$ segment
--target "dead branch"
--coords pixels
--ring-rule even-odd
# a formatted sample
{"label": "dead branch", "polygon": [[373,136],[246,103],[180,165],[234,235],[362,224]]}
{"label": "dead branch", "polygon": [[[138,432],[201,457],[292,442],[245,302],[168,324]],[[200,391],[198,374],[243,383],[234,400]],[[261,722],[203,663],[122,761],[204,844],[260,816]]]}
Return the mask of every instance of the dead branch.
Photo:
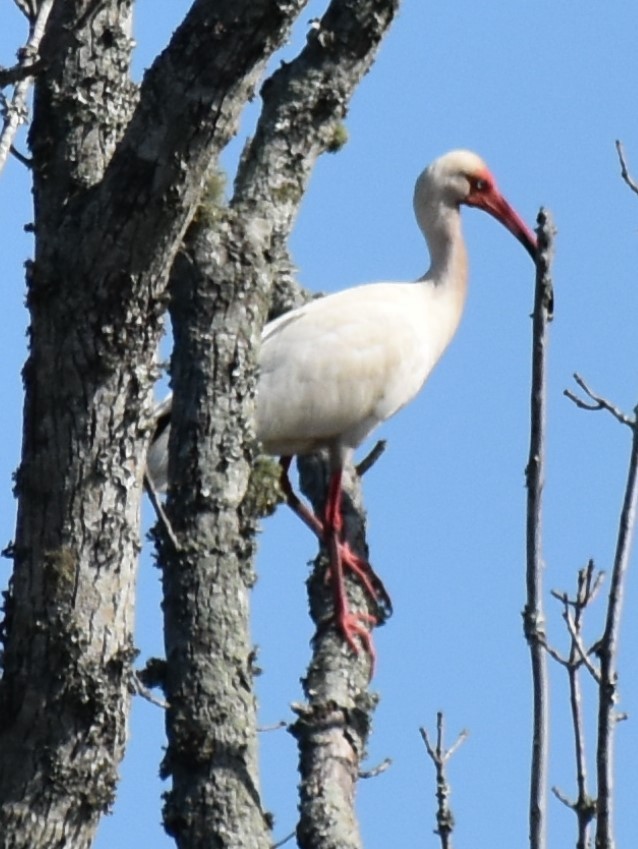
{"label": "dead branch", "polygon": [[[590,658],[591,650],[587,650],[583,644],[580,633],[580,628],[567,610],[563,615],[566,625],[572,641],[572,647],[579,660],[577,666],[584,665],[597,683],[600,683],[600,671],[595,667]],[[570,666],[576,662],[570,659]]]}
{"label": "dead branch", "polygon": [[377,777],[389,769],[392,765],[392,758],[386,757],[381,763],[369,770],[360,770],[357,776],[361,779],[368,779]]}
{"label": "dead branch", "polygon": [[[19,75],[10,101],[4,104],[3,115],[3,125],[0,134],[0,171],[3,169],[12,147],[15,136],[20,125],[26,122],[28,114],[27,105],[27,96],[34,74],[26,72],[37,70],[37,61],[39,46],[45,30],[47,21],[53,5],[53,0],[41,0],[37,15],[30,29],[30,35],[25,47],[21,49],[19,65],[5,73]],[[19,78],[22,73],[26,74]]]}
{"label": "dead branch", "polygon": [[[595,676],[599,686],[598,725],[596,760],[598,785],[596,846],[614,849],[613,820],[613,773],[614,733],[619,714],[616,709],[618,672],[617,668],[619,632],[625,580],[635,525],[638,494],[638,405],[634,410],[634,416],[629,416],[608,400],[594,392],[581,377],[575,374],[575,380],[591,402],[579,398],[566,389],[565,394],[580,408],[590,411],[604,410],[610,413],[618,421],[632,429],[632,444],[628,474],[621,513],[607,606],[605,630],[602,637],[596,645],[596,653],[600,660],[600,667]],[[591,673],[592,667],[582,646],[575,636],[577,629],[570,627],[570,620],[567,616],[566,621],[573,639],[573,645]],[[629,177],[622,174],[632,189],[637,190]],[[618,147],[620,155],[623,166],[622,147]]]}
{"label": "dead branch", "polygon": [[40,60],[29,64],[20,63],[8,68],[4,67],[0,67],[0,88],[4,88],[17,83],[29,77],[33,77],[42,67]]}
{"label": "dead branch", "polygon": [[[595,598],[602,583],[603,573],[596,573],[593,560],[590,560],[585,568],[579,570],[576,595],[573,599],[565,592],[552,591],[552,595],[563,604],[563,617],[570,635],[570,647],[569,658],[558,661],[566,668],[568,677],[570,705],[576,764],[577,798],[572,801],[556,787],[552,788],[554,795],[575,813],[577,818],[577,849],[587,849],[590,843],[589,830],[592,821],[596,814],[596,800],[589,793],[587,787],[587,765],[580,677],[580,669],[584,665],[596,681],[600,684],[600,670],[595,667],[590,657],[594,650],[585,650],[582,639],[582,632],[584,615],[587,608]],[[556,657],[553,651],[548,649],[551,656]]]}
{"label": "dead branch", "polygon": [[181,551],[181,547],[167,514],[160,500],[152,480],[145,472],[144,479],[144,488],[147,494],[159,521],[163,526],[168,537],[177,552]]}
{"label": "dead branch", "polygon": [[600,675],[597,754],[598,799],[596,845],[610,849],[614,848],[613,823],[613,773],[614,733],[618,717],[616,706],[618,699],[617,685],[618,677],[618,646],[624,589],[635,525],[638,496],[638,405],[631,420],[624,416],[618,420],[631,426],[633,434],[628,473],[620,519],[609,591],[605,629],[597,650],[600,661]]}
{"label": "dead branch", "polygon": [[370,451],[355,468],[356,474],[361,478],[376,463],[385,451],[387,446],[387,440],[383,439],[377,441],[373,448]]}
{"label": "dead branch", "polygon": [[570,399],[578,408],[590,411],[594,411],[605,410],[615,417],[619,422],[630,427],[634,427],[634,419],[626,415],[615,405],[608,400],[594,392],[580,375],[576,373],[573,376],[575,381],[587,396],[594,402],[590,403],[578,397],[575,393],[568,389],[564,389],[564,395]]}
{"label": "dead branch", "polygon": [[291,840],[295,838],[295,834],[294,830],[281,840],[272,845],[271,849],[279,849]]}
{"label": "dead branch", "polygon": [[527,596],[523,615],[525,636],[530,649],[533,685],[533,723],[529,818],[530,846],[534,849],[545,849],[548,740],[548,694],[545,627],[542,597],[543,556],[542,551],[542,494],[544,483],[545,434],[546,420],[546,365],[548,341],[548,326],[553,314],[553,291],[550,273],[555,229],[550,215],[541,208],[537,219],[538,251],[533,315],[532,352],[531,427],[529,458],[526,470],[527,502],[527,565],[526,574]]}
{"label": "dead branch", "polygon": [[277,722],[267,725],[261,726],[257,726],[257,730],[259,733],[263,733],[281,730],[286,728],[288,725],[287,721],[281,720]]}
{"label": "dead branch", "polygon": [[620,140],[616,140],[615,144],[619,159],[621,168],[621,177],[632,191],[638,195],[638,183],[634,180],[629,172],[622,142]]}
{"label": "dead branch", "polygon": [[168,708],[168,701],[157,696],[144,684],[139,674],[134,670],[131,677],[131,691],[135,694],[143,698],[155,706],[165,710]]}
{"label": "dead branch", "polygon": [[452,842],[451,837],[454,827],[454,817],[449,804],[451,788],[446,775],[445,768],[447,763],[469,735],[466,730],[461,731],[453,745],[448,749],[444,749],[444,717],[442,712],[437,712],[437,735],[436,744],[432,743],[426,729],[421,727],[419,730],[429,756],[435,766],[436,774],[436,785],[437,811],[436,815],[437,827],[434,832],[440,837],[442,849],[452,849]]}

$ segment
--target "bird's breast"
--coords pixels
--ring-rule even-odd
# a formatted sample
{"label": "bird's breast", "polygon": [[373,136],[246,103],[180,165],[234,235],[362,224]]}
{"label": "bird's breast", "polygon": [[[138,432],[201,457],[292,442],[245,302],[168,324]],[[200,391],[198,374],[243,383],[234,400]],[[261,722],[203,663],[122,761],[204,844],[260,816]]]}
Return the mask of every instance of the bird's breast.
{"label": "bird's breast", "polygon": [[444,293],[422,283],[408,284],[375,284],[349,290],[315,301],[289,314],[266,328],[261,351],[257,403],[257,435],[269,452],[279,454],[303,454],[323,446],[339,445],[354,448],[380,423],[393,415],[417,394],[454,334],[460,316]]}

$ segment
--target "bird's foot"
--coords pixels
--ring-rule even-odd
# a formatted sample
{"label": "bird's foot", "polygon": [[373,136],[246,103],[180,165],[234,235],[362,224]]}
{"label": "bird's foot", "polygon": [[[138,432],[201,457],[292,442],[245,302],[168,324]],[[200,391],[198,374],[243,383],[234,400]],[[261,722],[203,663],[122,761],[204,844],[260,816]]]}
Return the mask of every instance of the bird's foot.
{"label": "bird's foot", "polygon": [[368,595],[377,605],[381,615],[373,619],[375,624],[382,624],[392,613],[392,603],[389,595],[383,583],[373,569],[369,562],[355,554],[347,543],[340,543],[340,554],[343,567],[350,570],[359,580]]}
{"label": "bird's foot", "polygon": [[370,658],[371,667],[370,672],[370,679],[373,675],[376,661],[376,654],[370,629],[366,625],[374,626],[377,622],[376,618],[370,614],[362,612],[351,612],[348,608],[335,614],[335,622],[337,629],[341,634],[346,642],[357,656],[360,652],[361,645]]}

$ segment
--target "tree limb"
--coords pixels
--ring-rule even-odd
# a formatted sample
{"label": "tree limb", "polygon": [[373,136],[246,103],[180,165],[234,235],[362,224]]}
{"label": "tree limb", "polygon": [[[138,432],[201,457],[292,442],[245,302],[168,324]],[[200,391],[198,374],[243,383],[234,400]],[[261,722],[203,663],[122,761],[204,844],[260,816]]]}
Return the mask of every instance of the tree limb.
{"label": "tree limb", "polygon": [[580,375],[576,373],[573,376],[575,381],[590,399],[594,403],[590,403],[580,398],[568,389],[564,389],[564,395],[570,399],[575,405],[581,409],[592,411],[597,411],[604,410],[608,412],[622,424],[626,425],[633,429],[634,424],[634,420],[621,411],[617,406],[613,404],[608,400],[594,392]]}
{"label": "tree limb", "polygon": [[622,142],[620,140],[616,140],[615,144],[621,167],[621,177],[632,191],[638,195],[638,183],[634,180],[629,171]]}
{"label": "tree limb", "polygon": [[435,744],[431,741],[426,728],[420,728],[420,733],[429,756],[435,767],[436,772],[437,826],[435,833],[439,835],[442,849],[452,849],[452,834],[455,825],[454,817],[449,804],[451,790],[446,773],[446,766],[448,762],[468,736],[468,731],[462,730],[449,750],[444,748],[444,718],[442,712],[437,712],[437,736]]}
{"label": "tree limb", "polygon": [[27,106],[27,96],[34,75],[42,64],[38,60],[38,53],[54,0],[42,0],[30,29],[29,39],[20,52],[20,61],[14,69],[3,69],[0,75],[0,85],[3,87],[12,83],[16,83],[11,99],[8,103],[3,99],[3,125],[0,131],[0,173],[4,167],[12,147],[15,136],[20,125],[26,122],[28,113]]}
{"label": "tree limb", "polygon": [[546,849],[546,815],[548,736],[548,685],[544,646],[546,642],[542,595],[542,576],[544,566],[542,548],[542,495],[544,483],[546,408],[546,363],[548,340],[548,326],[553,310],[553,296],[550,272],[553,241],[555,231],[550,215],[541,209],[539,213],[537,231],[539,243],[533,316],[531,411],[531,429],[529,459],[526,471],[527,497],[527,570],[526,574],[527,598],[524,613],[524,632],[530,648],[533,684],[533,725],[529,820],[530,849]]}
{"label": "tree limb", "polygon": [[634,411],[632,430],[632,442],[628,473],[620,519],[613,567],[611,573],[605,629],[599,644],[600,674],[597,755],[598,800],[597,812],[596,845],[610,849],[614,848],[613,819],[614,733],[618,716],[617,712],[618,648],[624,588],[635,527],[638,496],[638,405]]}

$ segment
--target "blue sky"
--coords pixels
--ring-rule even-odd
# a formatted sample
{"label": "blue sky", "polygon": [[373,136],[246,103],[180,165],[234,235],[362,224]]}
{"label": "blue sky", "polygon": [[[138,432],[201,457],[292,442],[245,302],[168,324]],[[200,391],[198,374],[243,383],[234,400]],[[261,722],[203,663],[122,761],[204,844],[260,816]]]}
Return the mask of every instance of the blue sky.
{"label": "blue sky", "polygon": [[[373,280],[410,280],[428,267],[425,245],[413,219],[411,200],[415,177],[430,160],[455,146],[473,148],[488,161],[506,197],[532,226],[541,203],[552,210],[559,230],[555,268],[556,310],[551,343],[546,521],[546,588],[573,588],[577,570],[592,556],[603,570],[610,568],[629,450],[629,432],[605,415],[579,412],[561,395],[576,370],[628,412],[638,401],[638,200],[621,181],[613,140],[621,138],[638,178],[638,122],[635,107],[637,4],[620,0],[604,10],[595,2],[477,3],[461,0],[435,4],[404,0],[402,11],[355,98],[347,123],[350,141],[342,151],[319,162],[291,243],[302,284],[326,292]],[[465,727],[471,735],[450,766],[458,845],[524,845],[526,837],[531,674],[519,616],[524,603],[524,472],[528,443],[529,358],[533,271],[528,256],[503,228],[478,211],[466,210],[464,217],[471,267],[470,295],[460,332],[418,399],[379,431],[389,449],[365,480],[372,559],[393,597],[395,616],[375,634],[379,658],[374,687],[380,694],[368,766],[390,756],[395,763],[383,776],[360,784],[358,806],[365,847],[434,846],[434,779],[417,730],[423,724],[433,729],[437,709],[445,710],[450,738]],[[259,581],[253,594],[254,632],[264,673],[259,682],[262,724],[291,719],[290,703],[300,699],[311,634],[304,583],[314,541],[299,522],[282,510],[262,527],[258,565]],[[21,226],[31,218],[28,176],[16,161],[0,177],[0,230],[3,234],[5,352],[2,373],[4,450],[0,459],[1,541],[12,539],[14,518],[11,477],[20,453],[21,367],[25,357],[24,262],[31,248]],[[99,832],[98,848],[172,844],[160,828],[158,764],[163,748],[162,711],[138,700],[133,712],[129,753],[122,769],[121,797]],[[617,733],[618,845],[637,845],[638,827],[635,816],[638,668],[634,647],[638,638],[636,579],[630,574],[621,644],[621,708],[631,715]],[[296,810],[296,751],[293,739],[283,731],[261,735],[264,804],[275,813],[277,840],[294,829]],[[138,0],[136,73],[150,64],[189,5],[181,0]],[[552,667],[552,754],[550,782],[573,794],[574,773],[564,674]],[[139,578],[138,644],[144,657],[162,652],[159,577],[145,551]],[[0,38],[0,64],[10,65],[23,33],[20,15],[5,3]],[[572,814],[550,800],[550,848],[575,842]],[[559,609],[548,600],[549,631],[556,644],[566,647]],[[324,7],[313,2],[302,17],[292,46],[301,44],[308,21]],[[602,598],[588,617],[592,639],[602,620]],[[243,123],[247,133],[258,107],[258,99]],[[226,157],[230,168],[239,146],[235,143]],[[592,718],[593,688],[585,687]],[[590,749],[595,725],[588,723]]]}

